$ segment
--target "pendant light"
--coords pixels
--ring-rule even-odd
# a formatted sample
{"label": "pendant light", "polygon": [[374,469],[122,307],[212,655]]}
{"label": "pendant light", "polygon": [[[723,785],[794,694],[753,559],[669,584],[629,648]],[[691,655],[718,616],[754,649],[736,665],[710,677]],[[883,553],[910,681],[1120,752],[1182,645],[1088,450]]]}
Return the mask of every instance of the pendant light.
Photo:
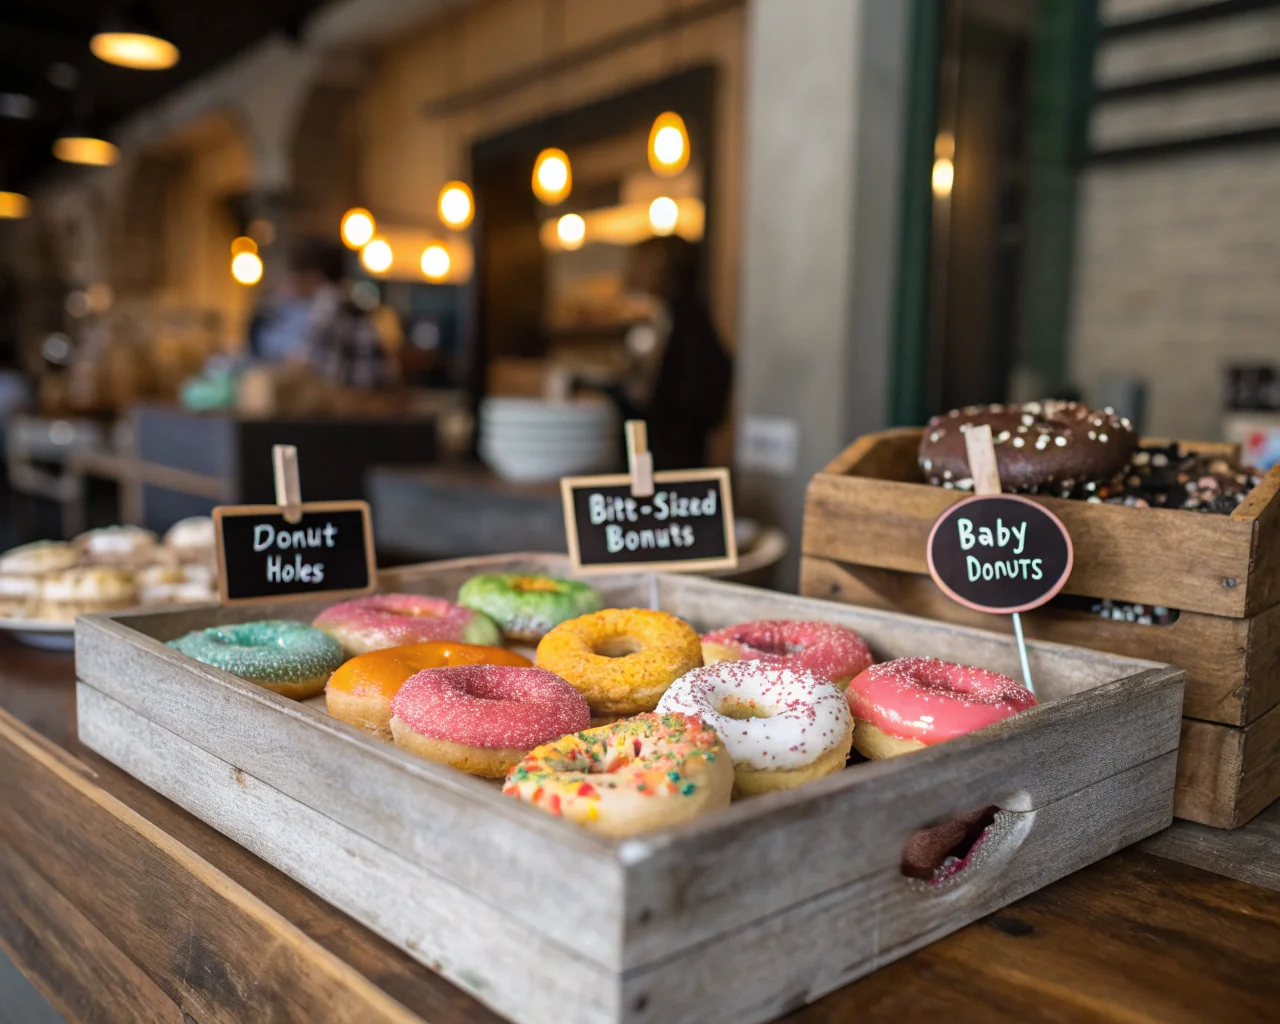
{"label": "pendant light", "polygon": [[440,244],[432,244],[423,250],[420,260],[420,268],[425,277],[430,280],[437,281],[444,279],[449,273],[452,263],[451,257],[446,249]]}
{"label": "pendant light", "polygon": [[350,209],[343,215],[340,226],[341,239],[348,248],[355,250],[361,249],[369,243],[375,234],[376,223],[371,213],[365,209],[358,206]]}
{"label": "pendant light", "polygon": [[263,276],[263,262],[256,251],[243,250],[233,256],[231,263],[231,272],[233,277],[238,283],[248,286],[257,284]]}
{"label": "pendant light", "polygon": [[463,181],[456,180],[448,183],[441,189],[438,199],[438,212],[441,219],[447,226],[456,230],[462,230],[471,224],[474,214],[474,198],[471,188]]}
{"label": "pendant light", "polygon": [[97,57],[106,63],[137,70],[165,70],[175,65],[180,59],[179,49],[161,33],[152,11],[142,2],[118,4],[104,17],[99,30],[90,40],[90,50]]}
{"label": "pendant light", "polygon": [[572,174],[568,156],[563,150],[552,147],[541,150],[535,162],[532,177],[532,185],[535,196],[546,205],[557,205],[569,196],[572,188]]}
{"label": "pendant light", "polygon": [[56,158],[64,162],[88,166],[112,166],[118,161],[120,154],[118,148],[110,142],[95,135],[82,133],[73,129],[60,136],[53,144],[53,152]]}
{"label": "pendant light", "polygon": [[690,147],[687,129],[683,118],[675,112],[667,111],[658,115],[651,128],[648,145],[648,155],[649,165],[655,174],[665,177],[676,176],[688,166],[690,155]]}
{"label": "pendant light", "polygon": [[21,219],[27,217],[30,211],[30,202],[27,196],[17,192],[7,191],[0,191],[0,219]]}
{"label": "pendant light", "polygon": [[382,238],[374,238],[365,245],[361,251],[360,260],[365,269],[374,274],[384,274],[391,268],[394,258],[393,250],[388,242]]}
{"label": "pendant light", "polygon": [[675,230],[678,222],[679,214],[678,204],[671,197],[661,196],[651,202],[648,213],[651,228],[655,235],[664,236],[672,234]]}

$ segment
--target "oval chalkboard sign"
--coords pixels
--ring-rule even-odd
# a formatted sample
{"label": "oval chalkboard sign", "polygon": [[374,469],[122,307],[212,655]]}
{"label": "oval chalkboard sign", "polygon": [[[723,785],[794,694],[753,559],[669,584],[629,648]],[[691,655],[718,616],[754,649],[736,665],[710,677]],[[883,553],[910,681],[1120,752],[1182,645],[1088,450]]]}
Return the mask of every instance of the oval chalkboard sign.
{"label": "oval chalkboard sign", "polygon": [[1062,589],[1073,567],[1073,546],[1067,529],[1055,515],[1027,498],[1013,495],[972,496],[950,507],[935,523],[928,538],[927,559],[931,577],[951,599],[979,611],[1006,614],[1023,612],[1046,603]]}

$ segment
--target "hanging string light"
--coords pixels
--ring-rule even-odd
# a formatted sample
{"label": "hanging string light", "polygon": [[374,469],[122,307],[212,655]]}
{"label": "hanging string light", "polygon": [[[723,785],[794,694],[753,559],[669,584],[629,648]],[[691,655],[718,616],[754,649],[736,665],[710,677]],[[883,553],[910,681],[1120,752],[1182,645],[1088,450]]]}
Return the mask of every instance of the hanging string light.
{"label": "hanging string light", "polygon": [[340,227],[341,239],[347,247],[354,250],[360,249],[367,245],[373,237],[376,229],[376,223],[371,213],[364,208],[356,207],[348,210],[343,216]]}
{"label": "hanging string light", "polygon": [[29,215],[30,208],[30,201],[25,195],[16,192],[0,191],[0,219],[22,219]]}
{"label": "hanging string light", "polygon": [[445,278],[449,273],[452,263],[449,253],[442,245],[432,244],[423,250],[420,261],[420,267],[424,276],[431,280],[439,281]]}
{"label": "hanging string light", "polygon": [[558,219],[556,226],[557,236],[565,249],[571,251],[580,248],[585,239],[586,227],[584,219],[576,213],[570,213],[562,216]]}
{"label": "hanging string light", "polygon": [[164,70],[175,65],[181,57],[178,48],[162,34],[152,11],[143,2],[120,3],[104,17],[99,31],[91,38],[89,46],[92,53],[106,63],[137,70]]}
{"label": "hanging string light", "polygon": [[438,198],[438,212],[442,221],[451,228],[458,230],[465,229],[472,221],[474,214],[474,199],[470,187],[462,181],[451,181],[442,188]]}
{"label": "hanging string light", "polygon": [[248,286],[257,284],[263,276],[263,263],[256,251],[243,250],[233,256],[231,263],[231,272],[233,277],[238,283]]}
{"label": "hanging string light", "polygon": [[648,145],[648,158],[651,169],[660,176],[670,177],[678,174],[687,167],[690,157],[690,147],[687,129],[683,118],[675,112],[668,111],[660,114],[655,120],[651,128]]}
{"label": "hanging string light", "polygon": [[677,203],[671,197],[661,196],[651,202],[648,213],[650,225],[655,235],[663,236],[672,234],[677,226],[679,211]]}
{"label": "hanging string light", "polygon": [[391,246],[384,238],[374,238],[365,245],[361,251],[360,258],[362,264],[370,273],[379,274],[384,274],[391,268],[393,261],[393,252]]}
{"label": "hanging string light", "polygon": [[58,138],[53,145],[53,152],[56,158],[64,162],[89,166],[111,166],[117,162],[120,154],[118,148],[109,141],[93,136],[68,133]]}
{"label": "hanging string light", "polygon": [[572,174],[568,156],[563,150],[554,147],[544,149],[540,152],[535,162],[532,178],[532,185],[535,196],[543,203],[549,205],[557,205],[569,196],[572,188]]}

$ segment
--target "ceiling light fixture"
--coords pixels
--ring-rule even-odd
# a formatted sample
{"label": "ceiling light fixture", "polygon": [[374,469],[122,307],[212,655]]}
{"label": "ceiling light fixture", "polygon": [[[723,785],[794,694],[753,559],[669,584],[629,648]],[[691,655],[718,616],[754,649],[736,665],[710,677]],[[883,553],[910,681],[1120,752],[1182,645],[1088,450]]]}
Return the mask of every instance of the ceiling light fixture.
{"label": "ceiling light fixture", "polygon": [[0,191],[0,219],[21,219],[27,217],[30,211],[30,201],[25,195],[16,192]]}
{"label": "ceiling light fixture", "polygon": [[565,250],[572,251],[581,247],[585,239],[586,227],[584,219],[576,213],[568,213],[559,218],[556,225],[556,233]]}
{"label": "ceiling light fixture", "polygon": [[362,264],[370,273],[379,274],[384,274],[391,268],[393,261],[393,252],[388,242],[380,238],[374,238],[365,245],[361,251],[360,258]]}
{"label": "ceiling light fixture", "polygon": [[90,135],[75,134],[70,132],[56,139],[53,145],[53,153],[60,161],[87,166],[112,166],[118,161],[120,154],[118,148],[109,141]]}
{"label": "ceiling light fixture", "polygon": [[452,181],[443,186],[438,199],[438,210],[441,220],[448,226],[457,230],[465,229],[472,221],[474,213],[474,203],[472,191],[468,185],[461,181]]}
{"label": "ceiling light fixture", "polygon": [[263,262],[256,252],[247,250],[236,253],[231,262],[231,272],[233,277],[238,283],[248,286],[257,284],[263,276]]}
{"label": "ceiling light fixture", "polygon": [[673,233],[677,225],[679,214],[678,204],[671,197],[661,196],[651,202],[648,213],[650,225],[655,235],[665,236]]}
{"label": "ceiling light fixture", "polygon": [[546,148],[540,152],[535,162],[532,178],[532,185],[535,196],[546,205],[557,205],[569,196],[572,188],[572,175],[568,156],[563,150],[556,148]]}
{"label": "ceiling light fixture", "polygon": [[179,49],[162,35],[149,9],[141,3],[128,3],[115,8],[102,21],[100,30],[90,39],[90,50],[96,57],[109,64],[139,70],[165,70],[175,65],[180,59]]}
{"label": "ceiling light fixture", "polygon": [[345,245],[351,249],[360,249],[369,243],[373,237],[376,229],[376,223],[371,213],[365,209],[357,207],[347,210],[342,219],[340,229],[341,237]]}
{"label": "ceiling light fixture", "polygon": [[433,244],[424,249],[421,256],[420,266],[423,273],[429,280],[440,281],[448,275],[452,262],[448,251],[442,246],[438,244]]}
{"label": "ceiling light fixture", "polygon": [[690,147],[687,129],[683,118],[675,112],[668,111],[662,113],[655,119],[649,135],[648,156],[650,167],[658,175],[668,177],[678,174],[688,166],[690,155]]}

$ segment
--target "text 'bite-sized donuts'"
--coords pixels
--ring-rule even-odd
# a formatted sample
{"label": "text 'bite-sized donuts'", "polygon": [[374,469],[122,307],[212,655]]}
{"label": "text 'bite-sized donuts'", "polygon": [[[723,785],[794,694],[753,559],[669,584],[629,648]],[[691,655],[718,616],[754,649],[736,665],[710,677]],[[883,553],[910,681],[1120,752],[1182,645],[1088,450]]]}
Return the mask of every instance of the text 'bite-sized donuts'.
{"label": "text 'bite-sized donuts'", "polygon": [[686,672],[702,664],[701,638],[689,624],[667,612],[645,609],[606,609],[562,623],[548,632],[537,647],[536,663],[569,681],[582,692],[596,717],[630,715],[653,710],[670,684]]}
{"label": "text 'bite-sized donuts'", "polygon": [[520,655],[499,647],[442,641],[433,641],[382,649],[357,656],[345,662],[332,674],[325,688],[327,710],[330,716],[387,737],[391,737],[392,699],[407,680],[424,669],[477,664],[504,665],[514,667],[530,667],[532,662]]}
{"label": "text 'bite-sized donuts'", "polygon": [[850,750],[854,723],[844,697],[833,683],[812,673],[749,661],[719,663],[693,670],[675,682],[659,702],[658,711],[696,715],[721,738],[734,764],[736,794],[745,796],[794,787],[844,768]]}
{"label": "text 'bite-sized donuts'", "polygon": [[905,658],[874,665],[852,680],[845,695],[856,722],[853,744],[865,757],[879,759],[906,753],[991,725],[1037,704],[1034,696],[1012,678],[977,667],[960,665],[931,658]]}
{"label": "text 'bite-sized donuts'", "polygon": [[324,633],[303,623],[284,620],[263,620],[214,627],[192,632],[170,642],[169,646],[194,659],[293,699],[303,699],[321,693],[331,673],[342,664],[344,657],[340,644]]}
{"label": "text 'bite-sized donuts'", "polygon": [[439,640],[497,646],[501,639],[499,630],[487,616],[441,598],[407,594],[378,594],[345,601],[330,607],[317,616],[313,624],[335,638],[351,656],[389,647]]}
{"label": "text 'bite-sized donuts'", "polygon": [[579,731],[589,726],[590,714],[586,701],[574,688],[553,673],[533,667],[478,665],[425,669],[407,680],[392,699],[391,731],[396,745],[426,758],[486,778],[502,778],[531,749],[567,733]]}
{"label": "text 'bite-sized donuts'", "polygon": [[1071,494],[1078,484],[1107,479],[1127,465],[1139,440],[1130,422],[1110,409],[1095,411],[1075,401],[1045,401],[1016,404],[997,404],[965,407],[931,419],[924,430],[917,454],[926,482],[963,491],[973,490],[972,474],[969,469],[965,435],[971,426],[985,424],[991,427],[1001,485],[1005,491]]}
{"label": "text 'bite-sized donuts'", "polygon": [[843,690],[851,678],[874,662],[870,650],[860,636],[852,630],[835,624],[817,621],[763,620],[725,627],[702,636],[704,663],[742,660],[759,661],[775,666],[810,672],[827,679]]}
{"label": "text 'bite-sized donuts'", "polygon": [[577,733],[534,749],[510,771],[502,792],[594,831],[619,838],[679,823],[729,804],[733,783],[733,766],[716,734],[695,717],[678,714],[645,713],[623,721]]}

